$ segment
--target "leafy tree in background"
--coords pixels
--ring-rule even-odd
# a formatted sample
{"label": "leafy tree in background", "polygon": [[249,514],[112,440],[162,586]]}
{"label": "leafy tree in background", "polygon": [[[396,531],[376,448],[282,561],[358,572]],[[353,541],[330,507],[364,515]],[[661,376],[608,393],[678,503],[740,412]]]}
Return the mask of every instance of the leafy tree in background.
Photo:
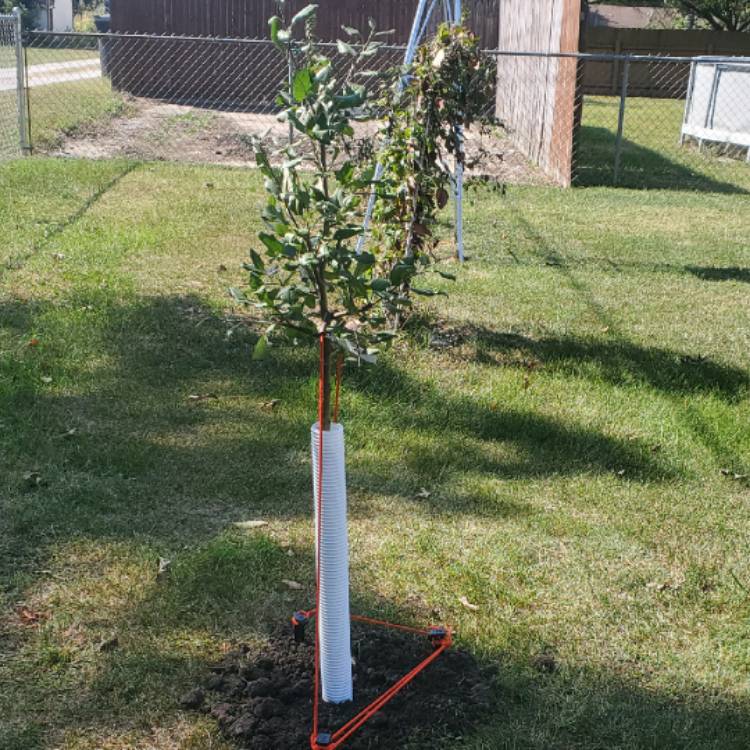
{"label": "leafy tree in background", "polygon": [[668,6],[676,8],[687,15],[691,15],[706,22],[713,30],[722,31],[750,32],[750,0],[667,0]]}
{"label": "leafy tree in background", "polygon": [[32,26],[35,16],[32,9],[35,4],[32,0],[26,0],[26,2],[20,2],[17,0],[0,0],[0,13],[6,14],[10,14],[14,7],[20,7],[24,29],[28,29]]}
{"label": "leafy tree in background", "polygon": [[596,0],[593,4],[610,4],[632,6],[670,7],[680,11],[683,15],[703,22],[713,30],[722,31],[750,32],[750,0]]}

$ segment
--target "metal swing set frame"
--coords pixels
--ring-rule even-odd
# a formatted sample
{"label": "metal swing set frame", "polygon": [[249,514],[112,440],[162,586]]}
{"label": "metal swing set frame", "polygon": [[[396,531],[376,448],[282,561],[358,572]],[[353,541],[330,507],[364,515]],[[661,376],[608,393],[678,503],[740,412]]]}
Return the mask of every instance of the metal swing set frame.
{"label": "metal swing set frame", "polygon": [[[419,0],[404,59],[404,66],[406,70],[413,63],[417,50],[425,37],[431,21],[440,7],[446,21],[451,24],[457,24],[461,22],[463,10],[461,0]],[[457,257],[461,263],[465,260],[463,224],[464,172],[462,153],[456,159],[452,178],[454,189],[455,215],[455,237]],[[363,232],[358,242],[357,251],[361,252],[366,241],[376,201],[375,189],[371,192],[365,216]],[[377,183],[382,176],[382,167],[378,165],[374,179]],[[463,152],[463,133],[459,130],[458,134],[459,150]],[[399,85],[402,89],[406,83],[406,78],[402,78]]]}

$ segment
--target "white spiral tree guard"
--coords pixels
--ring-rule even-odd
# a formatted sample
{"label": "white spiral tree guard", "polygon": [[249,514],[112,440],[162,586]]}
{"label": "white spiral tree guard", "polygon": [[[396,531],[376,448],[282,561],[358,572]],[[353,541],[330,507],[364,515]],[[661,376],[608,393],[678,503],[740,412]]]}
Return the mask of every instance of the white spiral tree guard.
{"label": "white spiral tree guard", "polygon": [[330,703],[343,703],[353,699],[352,664],[350,626],[347,508],[344,433],[342,425],[334,424],[323,434],[322,489],[319,485],[320,455],[320,426],[316,422],[311,431],[313,478],[315,506],[316,556],[319,566],[319,596],[317,621],[320,649],[320,664],[323,701]]}
{"label": "white spiral tree guard", "polygon": [[[322,697],[324,702],[338,704],[353,700],[350,605],[349,600],[349,570],[344,432],[342,425],[333,423],[328,431],[323,430],[322,487],[319,486],[320,465],[320,423],[312,425],[311,435],[316,537],[316,559],[318,563],[318,592],[317,619]],[[415,53],[425,34],[439,0],[419,0],[405,59],[407,65],[413,61]],[[463,261],[462,203],[463,193],[463,171],[459,158],[454,178],[457,224],[457,241],[459,257]],[[461,0],[442,0],[444,17],[450,23],[459,23],[461,18]],[[361,251],[366,238],[375,202],[375,193],[373,189],[367,208],[364,229],[357,248]],[[374,181],[383,177],[380,165]]]}

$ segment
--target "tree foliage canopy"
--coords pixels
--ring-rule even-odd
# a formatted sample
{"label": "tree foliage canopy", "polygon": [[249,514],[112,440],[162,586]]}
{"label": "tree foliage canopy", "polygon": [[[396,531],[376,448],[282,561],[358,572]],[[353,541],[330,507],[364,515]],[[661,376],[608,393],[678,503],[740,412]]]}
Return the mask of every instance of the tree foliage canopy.
{"label": "tree foliage canopy", "polygon": [[750,0],[597,0],[594,4],[613,4],[631,6],[671,7],[676,9],[687,16],[691,16],[702,21],[713,30],[722,31],[729,31],[750,32]]}
{"label": "tree foliage canopy", "polygon": [[[249,276],[249,290],[232,290],[238,302],[254,307],[268,326],[255,351],[261,357],[272,335],[324,339],[327,374],[332,352],[370,362],[379,348],[394,336],[394,324],[412,304],[412,294],[432,295],[433,291],[412,282],[431,266],[436,213],[447,204],[450,181],[446,156],[459,154],[457,128],[469,125],[486,102],[479,95],[493,91],[488,82],[489,67],[482,65],[478,38],[460,26],[442,27],[430,46],[421,50],[413,68],[387,72],[366,69],[384,44],[372,21],[367,35],[348,27],[334,49],[317,43],[313,34],[317,5],[308,5],[287,22],[279,15],[269,20],[272,40],[289,64],[289,81],[277,98],[281,118],[296,137],[281,149],[271,150],[264,139],[255,139],[256,162],[265,179],[266,203],[262,216],[266,227],[245,266]],[[376,200],[375,223],[370,241],[361,246],[364,209],[373,190]],[[374,139],[389,145],[378,154],[373,147]]]}

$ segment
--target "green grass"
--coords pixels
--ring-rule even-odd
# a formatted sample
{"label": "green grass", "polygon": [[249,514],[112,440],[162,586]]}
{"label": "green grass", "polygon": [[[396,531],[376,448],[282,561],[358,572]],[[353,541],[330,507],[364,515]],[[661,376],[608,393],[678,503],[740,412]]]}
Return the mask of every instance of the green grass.
{"label": "green grass", "polygon": [[[510,188],[507,196],[474,191],[467,211],[468,261],[455,284],[438,282],[450,295],[423,308],[400,343],[374,369],[347,371],[343,399],[348,445],[354,609],[417,623],[445,621],[457,629],[461,646],[500,668],[495,714],[458,746],[472,750],[504,748],[702,748],[739,750],[750,746],[749,601],[750,473],[750,213],[745,195],[597,189]],[[0,748],[13,749],[222,748],[209,721],[177,710],[176,701],[228,642],[257,638],[313,598],[308,432],[315,413],[314,350],[275,348],[269,361],[251,362],[254,332],[235,327],[226,288],[243,280],[238,268],[258,228],[261,182],[253,171],[35,159],[0,166],[0,220],[5,229],[0,296]],[[533,667],[539,653],[553,653],[558,669],[550,674]],[[233,522],[260,518],[270,522],[264,530],[241,533]],[[172,576],[156,582],[157,558],[172,559]],[[450,333],[455,346],[435,349],[427,342]],[[115,633],[120,646],[102,653],[97,646]],[[281,579],[302,581],[303,592],[287,592]],[[480,608],[472,612],[458,601],[465,596]]]}
{"label": "green grass", "polygon": [[[106,79],[92,79],[35,87],[29,89],[29,102],[31,141],[33,149],[43,152],[59,148],[67,136],[82,134],[102,127],[115,117],[128,113],[128,105],[120,94],[113,90]],[[11,155],[18,152],[16,92],[0,91],[0,111],[2,119],[0,133],[0,154]]]}
{"label": "green grass", "polygon": [[[113,89],[107,78],[97,78],[31,87],[28,91],[32,146],[42,152],[58,149],[66,136],[81,134],[100,128],[113,118],[127,113],[128,107],[122,95]],[[16,116],[16,91],[2,91],[0,95],[0,155],[7,156],[17,152],[18,146]],[[27,54],[30,65],[71,61],[78,59],[98,59],[98,52],[89,50],[29,48]]]}
{"label": "green grass", "polygon": [[[643,187],[659,189],[695,189],[716,192],[750,192],[750,165],[745,162],[746,150],[732,155],[725,153],[717,146],[709,146],[701,153],[693,143],[679,144],[685,101],[629,97],[626,104],[620,185],[626,187]],[[619,97],[589,96],[584,100],[582,129],[577,154],[577,181],[584,185],[611,185],[613,180],[616,137],[620,102]]]}
{"label": "green grass", "polygon": [[[27,64],[31,65],[64,62],[86,59],[99,59],[99,53],[97,49],[56,48],[34,47],[26,47],[26,54]],[[16,67],[15,48],[4,46],[0,48],[0,67]]]}
{"label": "green grass", "polygon": [[31,135],[33,148],[43,151],[58,148],[65,136],[84,134],[90,130],[100,128],[113,118],[127,113],[128,109],[127,104],[120,93],[112,89],[108,79],[98,78],[31,88],[29,92]]}

